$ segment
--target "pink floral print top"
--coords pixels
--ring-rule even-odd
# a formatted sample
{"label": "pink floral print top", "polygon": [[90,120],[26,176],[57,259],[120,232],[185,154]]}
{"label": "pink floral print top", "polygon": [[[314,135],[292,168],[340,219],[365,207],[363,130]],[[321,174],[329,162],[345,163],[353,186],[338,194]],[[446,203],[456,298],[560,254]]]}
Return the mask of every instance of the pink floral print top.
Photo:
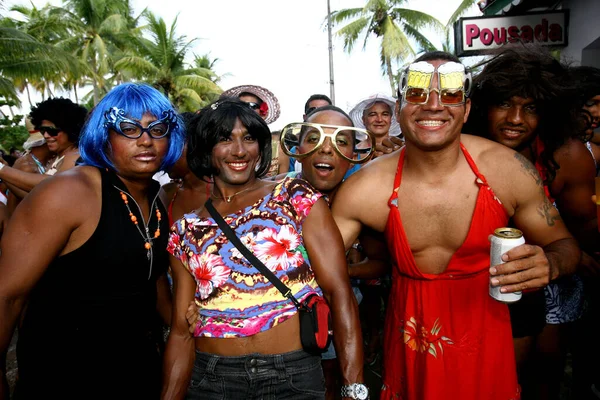
{"label": "pink floral print top", "polygon": [[[167,251],[180,260],[194,278],[197,284],[195,299],[199,307],[199,319],[193,336],[224,338],[250,336],[269,329],[293,316],[298,311],[291,301],[283,296],[227,239],[212,218],[199,217],[195,212],[185,215],[172,225]],[[252,205],[224,217],[243,243],[285,284],[289,287],[297,299],[301,301],[312,293],[322,294],[310,265],[302,237],[302,224],[312,208],[321,195],[302,179],[286,178],[277,184],[272,192]]]}

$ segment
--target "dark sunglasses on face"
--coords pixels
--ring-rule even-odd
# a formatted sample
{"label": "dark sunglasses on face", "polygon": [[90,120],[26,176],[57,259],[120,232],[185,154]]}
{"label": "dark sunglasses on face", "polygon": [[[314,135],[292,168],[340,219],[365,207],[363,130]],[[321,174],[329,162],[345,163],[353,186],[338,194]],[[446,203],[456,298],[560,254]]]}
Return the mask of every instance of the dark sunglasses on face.
{"label": "dark sunglasses on face", "polygon": [[169,125],[162,120],[155,121],[149,124],[147,128],[143,128],[142,125],[135,121],[131,120],[122,120],[120,123],[114,126],[114,130],[120,134],[127,137],[127,138],[136,139],[140,138],[144,132],[148,133],[153,139],[159,139],[165,137],[169,132]]}
{"label": "dark sunglasses on face", "polygon": [[125,111],[116,107],[113,107],[105,113],[105,121],[104,126],[130,139],[139,139],[145,131],[152,139],[159,139],[168,135],[172,128],[177,127],[176,116],[172,109],[162,112],[162,118],[150,123],[146,129],[138,122],[127,118]]}
{"label": "dark sunglasses on face", "polygon": [[305,115],[308,115],[318,107],[311,107],[307,109],[305,113]]}
{"label": "dark sunglasses on face", "polygon": [[45,126],[41,126],[38,130],[43,134],[47,134],[46,133],[50,136],[53,137],[57,136],[61,131],[61,129],[56,127]]}
{"label": "dark sunglasses on face", "polygon": [[259,103],[251,102],[246,102],[246,103],[250,108],[254,110],[258,110],[260,108],[260,104]]}
{"label": "dark sunglasses on face", "polygon": [[465,92],[461,89],[452,89],[422,88],[409,87],[404,90],[403,96],[404,100],[412,104],[422,105],[428,103],[430,92],[438,92],[439,103],[445,106],[455,106],[464,104],[465,100]]}

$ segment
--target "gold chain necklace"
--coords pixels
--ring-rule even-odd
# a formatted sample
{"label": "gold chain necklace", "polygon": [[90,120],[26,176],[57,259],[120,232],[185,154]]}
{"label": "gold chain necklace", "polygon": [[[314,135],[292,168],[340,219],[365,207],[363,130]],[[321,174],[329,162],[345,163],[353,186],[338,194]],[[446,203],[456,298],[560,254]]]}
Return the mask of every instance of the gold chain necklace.
{"label": "gold chain necklace", "polygon": [[228,203],[230,203],[233,197],[237,196],[237,195],[248,191],[256,188],[258,184],[256,185],[254,185],[242,190],[235,193],[229,196],[223,196],[223,197],[215,195],[213,191],[210,195],[216,199],[223,199]]}

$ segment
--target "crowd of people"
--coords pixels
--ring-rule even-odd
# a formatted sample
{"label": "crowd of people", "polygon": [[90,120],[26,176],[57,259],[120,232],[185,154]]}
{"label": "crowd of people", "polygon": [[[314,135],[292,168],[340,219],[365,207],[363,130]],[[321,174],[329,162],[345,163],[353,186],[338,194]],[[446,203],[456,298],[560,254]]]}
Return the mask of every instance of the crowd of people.
{"label": "crowd of people", "polygon": [[[538,47],[508,46],[492,56],[473,77],[456,56],[440,51],[425,53],[403,69],[396,98],[380,93],[364,98],[346,113],[322,93],[309,96],[301,117],[274,133],[268,128],[281,114],[276,95],[259,85],[241,85],[225,91],[220,98],[195,113],[179,113],[160,91],[141,83],[124,83],[114,88],[90,111],[64,98],[46,99],[31,110],[24,152],[0,163],[0,399],[131,399],[349,399],[474,400],[559,399],[567,356],[572,357],[572,399],[600,399],[600,349],[594,334],[599,309],[600,239],[595,200],[595,179],[600,169],[600,69],[565,64]],[[316,350],[306,345],[306,302],[315,295],[325,299],[330,308],[332,342]],[[526,242],[502,254],[502,264],[490,265],[490,236],[501,227],[520,229]],[[6,352],[16,330],[18,377],[12,394],[6,379]],[[367,387],[365,370],[381,359],[382,387]],[[505,293],[523,292],[520,301],[506,304],[490,296],[490,287]],[[327,314],[319,315],[319,328],[328,330]],[[159,184],[161,172],[170,178]],[[271,272],[263,274],[256,261]]]}

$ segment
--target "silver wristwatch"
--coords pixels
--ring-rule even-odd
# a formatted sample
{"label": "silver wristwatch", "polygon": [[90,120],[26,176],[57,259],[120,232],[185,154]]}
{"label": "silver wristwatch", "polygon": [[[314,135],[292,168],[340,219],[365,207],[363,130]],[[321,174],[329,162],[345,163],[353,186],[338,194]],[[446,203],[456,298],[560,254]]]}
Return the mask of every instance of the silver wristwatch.
{"label": "silver wristwatch", "polygon": [[348,385],[342,386],[341,393],[341,397],[343,398],[347,397],[348,398],[360,400],[364,400],[368,399],[369,392],[367,386],[361,383],[355,383]]}

